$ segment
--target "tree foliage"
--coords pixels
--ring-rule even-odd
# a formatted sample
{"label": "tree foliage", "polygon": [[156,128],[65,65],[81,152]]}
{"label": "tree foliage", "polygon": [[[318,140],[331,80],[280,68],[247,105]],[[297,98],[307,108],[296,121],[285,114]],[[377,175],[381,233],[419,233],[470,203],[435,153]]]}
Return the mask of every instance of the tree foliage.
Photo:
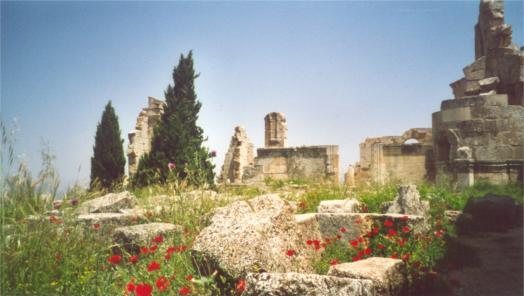
{"label": "tree foliage", "polygon": [[214,179],[214,166],[210,160],[211,156],[207,148],[202,145],[205,140],[202,128],[197,125],[198,115],[202,105],[198,100],[194,87],[194,81],[198,76],[194,71],[192,54],[191,50],[187,56],[181,55],[178,65],[174,68],[173,75],[174,86],[169,85],[165,91],[165,97],[166,105],[160,121],[154,130],[150,152],[142,157],[139,162],[136,173],[133,178],[134,185],[143,186],[155,183],[165,183],[170,176],[176,176],[182,180],[186,180],[192,185],[212,184]]}
{"label": "tree foliage", "polygon": [[122,182],[125,171],[125,165],[126,161],[124,156],[123,145],[123,139],[121,139],[121,133],[118,122],[118,118],[115,113],[110,100],[106,106],[101,120],[98,124],[95,137],[95,144],[93,148],[93,156],[91,159],[91,189],[99,186],[105,188],[109,188]]}

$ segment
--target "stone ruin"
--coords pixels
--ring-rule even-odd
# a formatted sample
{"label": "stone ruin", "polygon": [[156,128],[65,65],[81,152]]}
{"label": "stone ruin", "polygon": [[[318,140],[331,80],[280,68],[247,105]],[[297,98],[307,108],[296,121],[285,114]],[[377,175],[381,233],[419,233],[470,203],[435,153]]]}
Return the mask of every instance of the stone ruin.
{"label": "stone ruin", "polygon": [[450,179],[460,185],[469,186],[479,179],[486,179],[493,183],[522,182],[522,174],[524,162],[524,97],[523,93],[524,69],[524,55],[511,41],[511,27],[504,23],[504,8],[503,1],[481,0],[478,22],[475,28],[475,61],[463,69],[465,77],[451,84],[455,98],[441,102],[441,110],[434,113],[432,119],[434,152],[437,181],[443,179]]}
{"label": "stone ruin", "polygon": [[276,180],[293,179],[323,179],[338,182],[339,174],[339,164],[338,145],[287,147],[287,126],[284,114],[273,112],[265,116],[265,143],[266,147],[257,149],[257,155],[253,160],[253,146],[247,138],[243,129],[237,127],[226,156],[219,181],[229,183],[258,183],[269,177]]}
{"label": "stone ruin", "polygon": [[349,167],[345,175],[345,184],[349,186],[354,186],[355,184],[370,183],[385,184],[396,179],[404,183],[416,183],[431,178],[432,131],[428,128],[412,128],[403,133],[401,136],[386,136],[374,138],[367,138],[364,142],[360,144],[360,161],[353,166]]}
{"label": "stone ruin", "polygon": [[265,121],[265,148],[282,148],[287,146],[287,123],[284,114],[279,112],[273,112],[266,115],[264,119]]}
{"label": "stone ruin", "polygon": [[425,129],[425,135],[421,145],[407,149],[408,145],[403,145],[404,137],[383,137],[367,139],[360,145],[360,160],[356,165],[349,168],[346,174],[345,183],[351,186],[358,183],[369,182],[383,184],[392,179],[397,179],[405,183],[425,180],[434,181],[449,181],[462,187],[473,185],[475,181],[482,179],[501,184],[523,180],[524,150],[523,144],[524,138],[524,53],[511,42],[512,27],[504,23],[504,2],[499,0],[481,0],[479,10],[478,22],[475,27],[475,61],[463,69],[464,77],[450,84],[455,98],[441,102],[441,110],[432,114],[432,130]]}
{"label": "stone ruin", "polygon": [[150,151],[153,132],[154,128],[159,121],[165,105],[165,102],[152,97],[148,97],[148,106],[142,109],[137,118],[135,129],[128,133],[129,144],[127,152],[128,160],[128,166],[129,176],[135,173],[141,156]]}
{"label": "stone ruin", "polygon": [[254,166],[254,146],[249,139],[244,128],[237,126],[235,128],[235,132],[231,139],[230,145],[225,157],[224,163],[219,178],[218,182],[237,183],[241,182],[245,167]]}

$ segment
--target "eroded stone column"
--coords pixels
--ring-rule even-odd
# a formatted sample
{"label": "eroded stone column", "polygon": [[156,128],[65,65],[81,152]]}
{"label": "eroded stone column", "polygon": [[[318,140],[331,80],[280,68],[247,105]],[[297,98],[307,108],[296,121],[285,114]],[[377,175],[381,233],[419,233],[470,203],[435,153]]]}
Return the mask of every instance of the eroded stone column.
{"label": "eroded stone column", "polygon": [[237,126],[235,128],[235,132],[231,139],[230,145],[225,157],[220,176],[219,177],[219,182],[234,183],[241,182],[244,171],[244,168],[254,165],[254,146],[249,139],[244,128]]}
{"label": "eroded stone column", "polygon": [[273,112],[265,115],[265,148],[273,148],[277,147],[281,148],[287,146],[287,125],[285,117],[283,113],[277,112]]}

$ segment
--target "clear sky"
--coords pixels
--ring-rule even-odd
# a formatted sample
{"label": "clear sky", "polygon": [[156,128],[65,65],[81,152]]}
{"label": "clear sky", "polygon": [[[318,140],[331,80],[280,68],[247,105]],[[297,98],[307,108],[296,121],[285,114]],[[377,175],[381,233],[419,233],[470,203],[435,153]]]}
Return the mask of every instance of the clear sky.
{"label": "clear sky", "polygon": [[[452,98],[449,83],[462,77],[462,68],[474,60],[474,28],[478,14],[479,1],[431,2],[416,1],[404,2],[379,2],[1,2],[1,116],[4,121],[18,120],[17,151],[33,170],[39,170],[41,142],[47,141],[55,155],[62,182],[66,187],[76,181],[87,184],[96,126],[107,101],[111,99],[118,115],[126,150],[128,132],[134,128],[137,116],[149,96],[162,98],[180,54],[193,50],[196,70],[201,74],[196,83],[198,97],[202,104],[199,122],[208,138],[207,146],[219,152],[215,162],[219,171],[235,125],[243,125],[257,148],[264,144],[263,119],[266,113],[274,111],[284,112],[287,116],[289,145],[339,144],[341,173],[359,157],[358,144],[367,137],[399,134],[412,127],[431,127],[431,113],[439,110],[441,100]],[[523,45],[523,1],[506,1],[506,22],[513,26],[514,44]]]}

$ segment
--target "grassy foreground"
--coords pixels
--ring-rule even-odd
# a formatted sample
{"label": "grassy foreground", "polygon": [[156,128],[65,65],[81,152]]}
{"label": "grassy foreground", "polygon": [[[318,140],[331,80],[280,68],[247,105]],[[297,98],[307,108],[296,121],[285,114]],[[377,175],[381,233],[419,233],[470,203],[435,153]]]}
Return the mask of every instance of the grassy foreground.
{"label": "grassy foreground", "polygon": [[[25,168],[21,167],[15,174],[4,180],[3,185],[1,213],[2,217],[1,258],[1,295],[119,295],[126,294],[147,295],[152,291],[153,295],[210,295],[218,293],[216,282],[221,279],[201,277],[199,271],[194,268],[188,251],[193,241],[206,222],[205,218],[214,208],[224,206],[238,199],[245,199],[264,193],[274,192],[289,200],[297,203],[300,213],[315,212],[320,201],[328,199],[356,198],[363,202],[366,212],[379,212],[382,202],[393,200],[398,189],[398,184],[352,188],[330,184],[293,181],[285,182],[267,180],[265,186],[253,187],[217,188],[219,199],[213,192],[201,190],[191,198],[184,197],[186,192],[196,190],[181,184],[171,184],[163,186],[154,186],[132,191],[139,200],[139,205],[147,210],[147,221],[167,222],[184,226],[183,236],[158,238],[142,248],[141,254],[135,257],[124,253],[121,257],[113,256],[109,225],[98,225],[89,229],[74,222],[74,208],[81,202],[104,194],[104,192],[89,192],[79,188],[70,189],[62,198],[61,217],[44,213],[54,209],[53,201],[56,197],[56,177],[48,167],[35,181]],[[419,186],[422,198],[431,202],[431,224],[433,228],[423,240],[410,239],[409,229],[377,224],[377,233],[355,244],[359,247],[352,248],[347,244],[327,243],[324,258],[315,264],[319,272],[325,272],[330,264],[364,258],[368,255],[393,256],[404,259],[409,264],[413,284],[418,278],[433,274],[445,252],[446,241],[444,237],[453,235],[453,229],[443,223],[443,211],[449,209],[462,210],[468,198],[482,196],[489,192],[510,195],[522,203],[522,192],[519,186],[497,186],[479,182],[474,187],[458,192],[449,187],[424,184]],[[313,245],[326,242],[308,242]],[[243,289],[240,281],[238,288]],[[159,195],[172,196],[167,198]]]}

